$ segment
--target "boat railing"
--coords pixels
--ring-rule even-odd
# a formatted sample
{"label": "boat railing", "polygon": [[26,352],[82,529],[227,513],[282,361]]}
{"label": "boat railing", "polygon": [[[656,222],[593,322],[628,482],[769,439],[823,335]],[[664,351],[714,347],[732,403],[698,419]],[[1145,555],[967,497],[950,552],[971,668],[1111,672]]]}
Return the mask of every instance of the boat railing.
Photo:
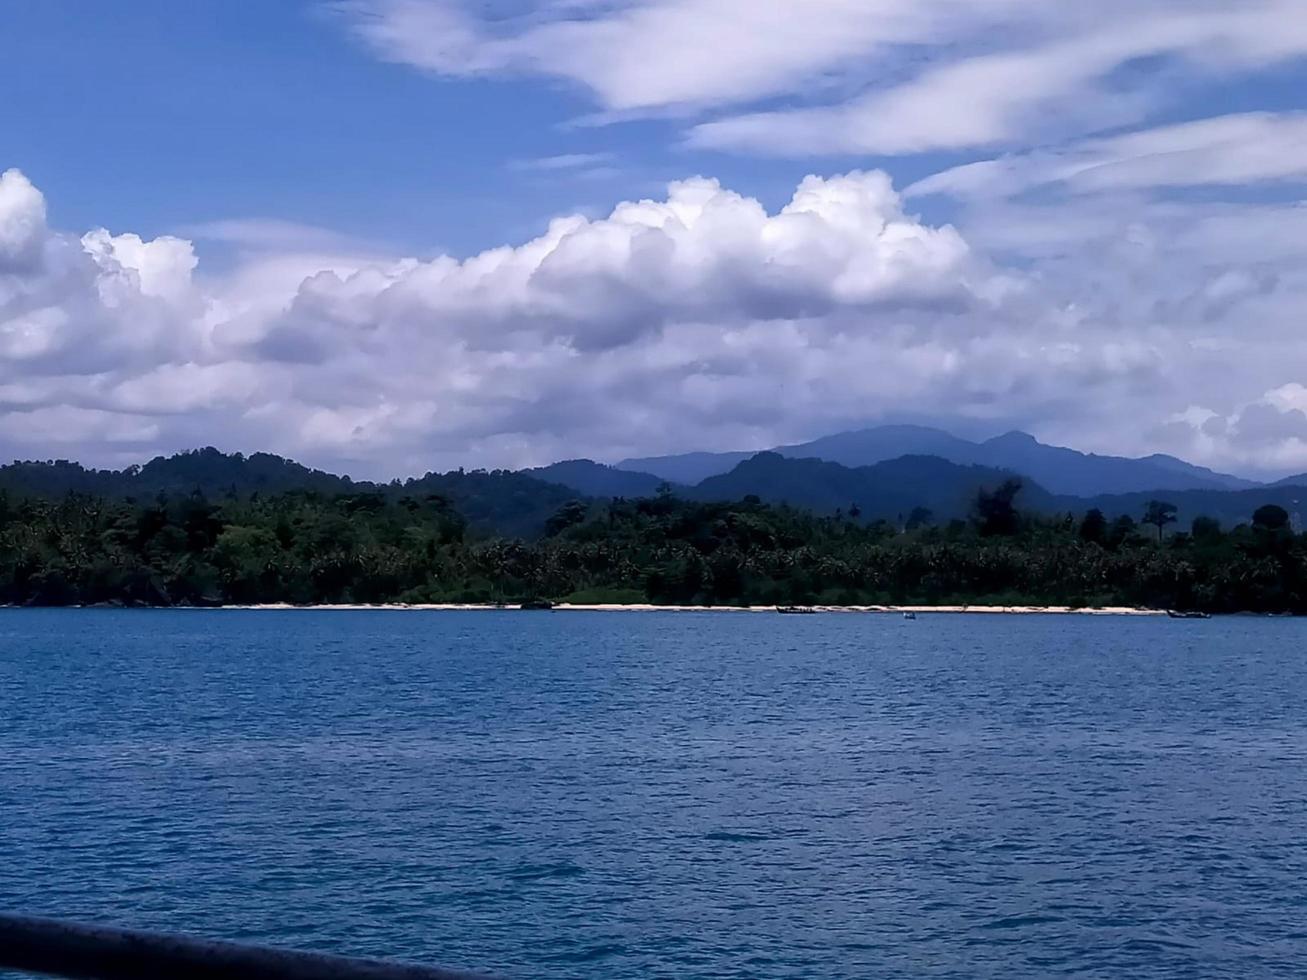
{"label": "boat railing", "polygon": [[189,980],[424,980],[475,980],[477,975],[427,966],[211,940],[60,920],[0,914],[0,970],[87,980],[154,980],[158,978],[185,978]]}

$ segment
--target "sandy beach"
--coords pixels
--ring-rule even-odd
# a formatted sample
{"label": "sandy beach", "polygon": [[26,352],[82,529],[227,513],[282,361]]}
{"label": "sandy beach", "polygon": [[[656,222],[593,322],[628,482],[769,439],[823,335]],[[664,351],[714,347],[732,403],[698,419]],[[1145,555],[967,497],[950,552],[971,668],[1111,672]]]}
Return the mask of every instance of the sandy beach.
{"label": "sandy beach", "polygon": [[[1166,616],[1166,610],[1125,607],[1075,608],[1064,606],[1015,606],[959,605],[936,606],[904,605],[836,606],[817,605],[801,607],[814,613],[849,614],[989,614],[1034,615],[1149,616]],[[236,610],[309,611],[520,611],[516,605],[442,603],[438,604],[335,604],[301,605],[282,604],[230,605],[215,607],[186,607]],[[776,606],[716,606],[631,604],[574,604],[560,603],[548,612],[620,612],[639,613],[662,612],[777,613]]]}

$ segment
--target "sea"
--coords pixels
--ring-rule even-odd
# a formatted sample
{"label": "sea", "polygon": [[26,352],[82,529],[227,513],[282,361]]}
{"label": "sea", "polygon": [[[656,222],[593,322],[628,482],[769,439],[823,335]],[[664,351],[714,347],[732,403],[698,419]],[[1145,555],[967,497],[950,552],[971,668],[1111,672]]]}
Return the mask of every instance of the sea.
{"label": "sea", "polygon": [[813,615],[707,612],[0,610],[0,910],[460,968],[505,978],[1284,977],[1307,975],[1307,621],[1257,618],[1191,619],[1036,615]]}

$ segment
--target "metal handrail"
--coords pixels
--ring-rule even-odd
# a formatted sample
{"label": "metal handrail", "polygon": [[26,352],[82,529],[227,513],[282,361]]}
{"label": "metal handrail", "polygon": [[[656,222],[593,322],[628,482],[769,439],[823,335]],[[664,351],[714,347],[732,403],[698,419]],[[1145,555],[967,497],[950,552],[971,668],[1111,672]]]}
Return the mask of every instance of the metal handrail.
{"label": "metal handrail", "polygon": [[475,975],[423,966],[201,939],[190,937],[0,913],[0,968],[84,980],[154,980],[161,977],[194,980],[416,980],[475,980]]}

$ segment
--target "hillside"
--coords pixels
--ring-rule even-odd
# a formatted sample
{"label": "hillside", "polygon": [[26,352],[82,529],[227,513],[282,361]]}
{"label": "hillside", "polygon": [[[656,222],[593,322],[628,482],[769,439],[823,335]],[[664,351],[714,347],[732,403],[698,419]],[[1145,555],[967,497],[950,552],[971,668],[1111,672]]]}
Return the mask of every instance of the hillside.
{"label": "hillside", "polygon": [[510,471],[457,471],[379,485],[319,471],[269,453],[229,454],[207,448],[151,460],[143,466],[114,470],[92,470],[68,461],[16,462],[0,468],[0,491],[14,498],[59,499],[72,492],[110,499],[151,501],[160,496],[177,497],[198,493],[211,500],[300,492],[328,497],[375,492],[388,498],[444,496],[477,533],[530,537],[542,533],[547,518],[578,495],[576,490]]}
{"label": "hillside", "polygon": [[735,466],[756,454],[742,451],[721,453],[697,452],[667,456],[627,459],[619,462],[615,468],[626,471],[648,473],[674,484],[694,485],[710,477],[728,472]]}
{"label": "hillside", "polygon": [[1264,504],[1275,504],[1285,509],[1296,527],[1307,525],[1307,485],[1277,485],[1248,490],[1226,491],[1198,490],[1153,492],[1102,496],[1091,498],[1060,497],[1055,502],[1057,509],[1079,515],[1091,508],[1097,508],[1110,517],[1125,514],[1138,518],[1144,511],[1150,500],[1159,499],[1177,506],[1176,529],[1185,530],[1197,516],[1215,517],[1227,528],[1250,522],[1255,511]]}
{"label": "hillside", "polygon": [[520,471],[536,479],[568,487],[584,496],[598,498],[621,497],[646,497],[654,495],[666,479],[653,474],[626,470],[601,464],[585,459],[558,462],[548,466]]}
{"label": "hillside", "polygon": [[143,465],[117,470],[94,470],[69,461],[18,461],[0,467],[0,489],[15,496],[58,497],[73,492],[116,498],[187,494],[198,490],[208,496],[230,495],[247,496],[253,493],[277,493],[300,489],[328,494],[347,493],[364,486],[345,477],[325,473],[269,453],[227,454],[210,447],[153,459]]}
{"label": "hillside", "polygon": [[978,461],[1018,472],[1045,486],[1053,493],[1080,496],[1171,490],[1224,490],[1255,487],[1255,483],[1195,466],[1170,456],[1153,456],[1139,459],[1083,453],[1072,449],[1045,445],[1026,433],[1012,432],[978,445]]}
{"label": "hillside", "polygon": [[[422,489],[448,491],[475,501],[515,486],[537,505],[540,481],[491,473],[454,473],[413,480],[390,493],[360,492],[331,496],[295,492],[213,500],[188,495],[157,500],[115,501],[74,496],[18,503],[0,494],[0,605],[206,606],[255,603],[522,603],[526,600],[776,605],[877,603],[1108,606],[1307,613],[1307,536],[1294,534],[1277,511],[1256,525],[1159,539],[1152,527],[1113,523],[1088,536],[1078,522],[1021,520],[1003,494],[988,497],[986,521],[953,521],[942,527],[852,520],[749,500],[728,503],[691,501],[669,495],[568,509],[570,519],[529,542],[467,535],[467,523],[442,495],[421,496]],[[778,486],[777,471],[822,473],[821,485],[859,491],[890,479],[920,480],[934,472],[962,484],[982,475],[937,459],[913,457],[864,470],[765,456],[742,463],[740,477],[759,470]]]}
{"label": "hillside", "polygon": [[778,447],[774,452],[792,458],[815,458],[851,467],[862,467],[907,456],[934,456],[957,464],[976,465],[982,463],[976,444],[939,429],[913,425],[890,425],[836,434],[800,444]]}
{"label": "hillside", "polygon": [[[71,462],[22,462],[0,467],[0,490],[13,498],[59,499],[73,492],[114,500],[152,501],[161,496],[178,498],[198,493],[213,501],[290,493],[309,493],[327,497],[376,493],[387,500],[440,496],[466,519],[473,535],[533,538],[543,533],[547,519],[571,501],[653,497],[663,480],[653,474],[632,473],[581,459],[529,471],[453,471],[383,484],[363,482],[319,471],[271,454],[227,454],[204,448],[117,471],[88,469]],[[700,502],[738,501],[751,496],[770,503],[783,503],[827,515],[857,507],[863,521],[882,519],[901,523],[920,507],[938,524],[968,516],[979,489],[995,487],[1014,474],[1009,469],[955,463],[937,456],[909,455],[859,468],[812,458],[792,458],[776,453],[759,453],[693,486],[673,488],[677,496]],[[1082,496],[1051,492],[1037,480],[1026,477],[1017,505],[1026,512],[1082,514],[1096,507],[1112,518],[1124,514],[1138,518],[1153,498],[1176,504],[1181,530],[1199,515],[1213,516],[1228,527],[1247,522],[1256,508],[1270,502],[1283,507],[1301,527],[1307,514],[1307,486],[1284,483],[1252,489],[1168,489]],[[828,452],[852,450],[855,440],[826,448]]]}
{"label": "hillside", "polygon": [[[932,455],[956,464],[1006,470],[1020,474],[1056,494],[1083,496],[1167,490],[1211,489],[1218,490],[1255,488],[1257,483],[1189,464],[1183,460],[1160,454],[1142,458],[1102,456],[1044,444],[1026,433],[1014,432],[981,442],[966,440],[939,429],[912,425],[891,425],[841,433],[809,442],[779,447],[771,451],[788,458],[814,458],[854,468],[868,466],[909,455]],[[629,460],[618,464],[621,469],[640,469],[678,482],[693,483],[729,472],[751,453],[695,453],[686,455]]]}
{"label": "hillside", "polygon": [[[908,456],[866,467],[852,468],[816,459],[791,459],[776,453],[761,453],[738,465],[730,473],[708,479],[684,492],[691,500],[737,500],[752,495],[767,503],[784,503],[825,515],[857,506],[863,520],[904,520],[917,508],[927,509],[936,522],[967,517],[979,490],[995,488],[1014,475],[1004,471],[975,466],[962,466],[933,456]],[[1026,480],[1020,502],[1027,508],[1051,507],[1054,498],[1042,488]]]}
{"label": "hillside", "polygon": [[467,520],[472,529],[483,534],[531,538],[543,534],[545,522],[565,504],[577,499],[578,495],[574,489],[536,479],[524,473],[501,470],[490,471],[476,470],[433,473],[389,487],[390,492],[415,497],[433,494],[446,498],[452,507]]}
{"label": "hillside", "polygon": [[[690,499],[705,501],[739,500],[750,494],[768,503],[785,503],[826,515],[857,504],[864,520],[904,520],[917,506],[928,509],[937,523],[968,516],[979,489],[992,489],[1014,474],[1008,470],[960,465],[936,457],[910,456],[856,469],[816,459],[792,459],[773,453],[761,453],[734,468],[730,473],[708,479],[682,493]],[[1126,515],[1139,519],[1152,499],[1174,503],[1178,509],[1176,529],[1186,529],[1196,516],[1211,516],[1229,528],[1250,521],[1254,510],[1267,503],[1282,506],[1300,526],[1307,523],[1307,486],[1277,486],[1240,490],[1204,489],[1141,492],[1084,497],[1052,493],[1032,479],[1023,478],[1023,488],[1016,502],[1022,511],[1047,515],[1061,513],[1079,516],[1096,507],[1110,518]]]}

